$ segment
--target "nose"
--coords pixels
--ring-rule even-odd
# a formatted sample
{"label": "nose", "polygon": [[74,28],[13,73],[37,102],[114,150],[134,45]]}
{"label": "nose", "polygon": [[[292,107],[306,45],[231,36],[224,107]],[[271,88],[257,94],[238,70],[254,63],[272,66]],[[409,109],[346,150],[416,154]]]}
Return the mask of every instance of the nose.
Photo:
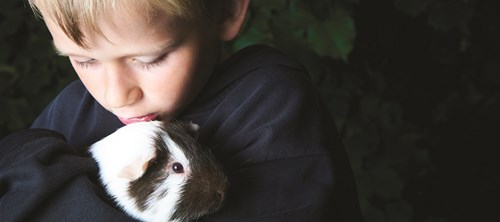
{"label": "nose", "polygon": [[225,196],[225,191],[223,190],[217,190],[216,193],[217,198],[221,201],[224,200]]}
{"label": "nose", "polygon": [[131,69],[127,68],[126,65],[120,64],[111,64],[106,67],[105,73],[106,77],[105,81],[106,81],[104,92],[105,92],[105,100],[109,108],[119,108],[133,104],[142,98],[143,94],[139,83],[135,77],[136,77]]}

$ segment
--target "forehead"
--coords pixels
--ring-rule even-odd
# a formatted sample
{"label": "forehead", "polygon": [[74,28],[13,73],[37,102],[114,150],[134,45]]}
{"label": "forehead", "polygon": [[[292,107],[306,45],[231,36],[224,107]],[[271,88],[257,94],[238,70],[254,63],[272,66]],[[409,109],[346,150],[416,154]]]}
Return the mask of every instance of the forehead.
{"label": "forehead", "polygon": [[186,22],[180,17],[164,13],[154,12],[151,10],[147,10],[143,7],[124,6],[123,4],[119,4],[111,8],[103,9],[90,16],[83,15],[76,17],[72,23],[66,23],[64,18],[61,17],[42,14],[57,46],[60,38],[56,38],[56,34],[59,37],[66,37],[79,46],[86,49],[99,46],[96,45],[97,40],[101,38],[106,40],[111,43],[119,45],[122,40],[127,41],[134,41],[138,39],[148,39],[144,37],[153,37],[170,35],[178,33],[184,30],[187,26],[181,24]]}
{"label": "forehead", "polygon": [[151,48],[167,46],[181,38],[189,30],[188,26],[180,25],[180,21],[176,20],[170,16],[158,14],[152,17],[148,17],[136,11],[124,10],[116,10],[110,13],[108,17],[98,18],[99,32],[89,27],[82,28],[84,35],[84,39],[88,47],[83,47],[71,39],[57,23],[51,19],[45,19],[48,28],[53,37],[54,44],[57,50],[62,54],[66,55],[84,50],[89,51],[103,49],[110,49],[116,51],[113,47],[119,50],[125,50],[134,49],[131,51],[136,51],[142,48]]}
{"label": "forehead", "polygon": [[[84,31],[100,33],[101,24],[103,21],[114,20],[110,22],[116,22],[117,19],[129,21],[129,19],[136,20],[140,20],[153,21],[157,19],[157,15],[161,14],[170,15],[170,19],[189,21],[200,20],[201,13],[197,13],[202,4],[198,1],[172,0],[82,0],[76,1],[72,0],[28,0],[33,9],[45,19],[50,19],[56,23],[72,40],[82,46],[86,46],[84,39]],[[120,16],[120,14],[125,15],[127,16]]]}

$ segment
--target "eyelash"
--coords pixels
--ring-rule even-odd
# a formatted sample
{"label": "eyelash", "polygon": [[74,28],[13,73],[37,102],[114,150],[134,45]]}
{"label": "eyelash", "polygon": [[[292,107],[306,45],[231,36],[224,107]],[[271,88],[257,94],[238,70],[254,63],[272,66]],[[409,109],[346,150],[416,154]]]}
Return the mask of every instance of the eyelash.
{"label": "eyelash", "polygon": [[169,54],[163,54],[154,60],[150,62],[145,63],[143,62],[138,62],[143,69],[148,70],[155,68],[161,65],[165,60],[168,55]]}
{"label": "eyelash", "polygon": [[73,59],[74,63],[81,68],[90,68],[88,67],[95,63],[95,60],[92,59],[84,62],[81,62]]}
{"label": "eyelash", "polygon": [[[143,69],[148,70],[155,68],[161,65],[165,60],[168,55],[165,53],[154,60],[150,62],[142,62],[135,60],[134,61],[138,63]],[[90,59],[90,60],[82,62],[81,61],[73,60],[75,64],[79,67],[84,69],[87,68],[96,63],[96,60],[92,59]]]}

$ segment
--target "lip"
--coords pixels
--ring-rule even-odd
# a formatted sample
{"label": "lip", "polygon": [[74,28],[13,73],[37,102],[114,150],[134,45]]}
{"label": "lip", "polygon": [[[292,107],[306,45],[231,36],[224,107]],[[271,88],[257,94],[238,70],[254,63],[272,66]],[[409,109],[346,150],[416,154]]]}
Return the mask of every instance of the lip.
{"label": "lip", "polygon": [[128,118],[118,117],[121,122],[126,125],[139,122],[146,122],[154,120],[157,116],[157,114],[148,114],[148,115],[136,117]]}

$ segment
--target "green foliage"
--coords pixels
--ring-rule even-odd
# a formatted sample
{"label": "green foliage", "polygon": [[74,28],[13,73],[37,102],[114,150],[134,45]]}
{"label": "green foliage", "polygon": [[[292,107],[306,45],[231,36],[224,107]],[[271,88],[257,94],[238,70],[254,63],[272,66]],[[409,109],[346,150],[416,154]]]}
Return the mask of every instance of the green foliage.
{"label": "green foliage", "polygon": [[329,56],[332,58],[340,58],[345,61],[347,61],[348,56],[352,49],[355,35],[354,22],[351,16],[346,13],[345,10],[337,9],[331,13],[333,13],[332,18],[326,21],[316,22],[311,22],[307,30],[307,38],[305,41],[309,44],[310,48],[320,55],[325,56]]}
{"label": "green foliage", "polygon": [[[449,101],[453,100],[455,105],[483,99],[484,94],[480,93],[475,83],[471,83],[473,68],[468,65],[469,73],[454,73],[458,67],[464,67],[463,58],[473,53],[471,38],[474,34],[471,24],[478,16],[476,1],[420,0],[362,1],[329,0],[309,1],[291,0],[261,1],[253,0],[247,27],[233,46],[237,49],[253,43],[270,44],[296,56],[309,69],[311,76],[335,119],[349,153],[357,181],[361,207],[367,221],[448,221],[444,200],[437,197],[434,182],[425,180],[437,171],[431,159],[441,142],[437,126],[450,124],[450,117],[455,111]],[[498,30],[498,26],[491,24],[485,26],[491,19],[479,26],[491,30]],[[465,85],[469,91],[459,96],[451,91],[461,90]],[[483,58],[488,55],[475,51],[473,55]],[[435,202],[431,210],[425,206],[425,202]],[[488,73],[498,73],[500,67],[496,66]],[[475,46],[476,50],[483,50],[486,46]],[[417,187],[410,185],[417,182],[423,186]],[[490,78],[499,79],[490,74]]]}
{"label": "green foliage", "polygon": [[2,107],[0,110],[0,136],[3,136],[10,132],[26,128],[61,88],[71,80],[76,78],[67,61],[61,61],[52,51],[50,43],[50,37],[42,21],[35,18],[29,7],[26,7],[23,1],[1,1],[0,6],[0,46],[1,50],[0,55],[0,103]]}
{"label": "green foliage", "polygon": [[441,31],[450,31],[454,29],[460,30],[463,33],[468,33],[469,29],[469,23],[474,16],[475,8],[475,1],[466,1],[468,0],[456,1],[440,0],[436,1],[424,0],[394,0],[394,4],[396,8],[414,17],[426,13],[428,14],[428,24],[434,28]]}
{"label": "green foliage", "polygon": [[263,43],[284,49],[293,50],[288,46],[296,45],[303,49],[311,49],[319,55],[335,58],[340,58],[346,61],[349,54],[352,49],[355,35],[354,22],[349,10],[341,4],[337,4],[331,1],[318,1],[313,3],[303,0],[279,0],[273,1],[253,0],[249,15],[247,27],[243,32],[240,38],[234,42],[234,48],[240,48],[252,44],[259,43]]}

